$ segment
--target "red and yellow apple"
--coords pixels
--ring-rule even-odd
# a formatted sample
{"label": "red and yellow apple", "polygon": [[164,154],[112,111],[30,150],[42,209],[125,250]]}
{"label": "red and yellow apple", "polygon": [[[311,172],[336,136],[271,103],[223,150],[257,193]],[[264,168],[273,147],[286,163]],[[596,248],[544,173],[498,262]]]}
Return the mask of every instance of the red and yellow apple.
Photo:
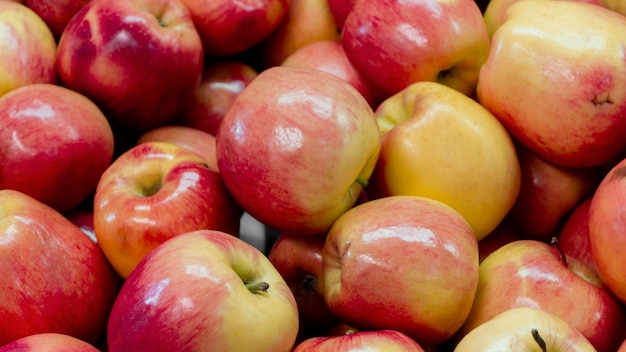
{"label": "red and yellow apple", "polygon": [[344,351],[395,352],[425,352],[415,340],[400,332],[392,330],[378,330],[376,331],[359,331],[337,336],[319,336],[311,337],[303,341],[296,345],[292,352],[333,352]]}
{"label": "red and yellow apple", "polygon": [[592,257],[589,240],[589,212],[591,201],[594,196],[590,196],[577,205],[564,220],[564,224],[558,234],[558,241],[561,248],[566,255],[573,257],[579,260],[590,267],[595,269],[595,263]]}
{"label": "red and yellow apple", "polygon": [[4,345],[0,346],[0,352],[57,352],[61,351],[66,352],[99,352],[100,350],[93,345],[86,342],[75,337],[65,334],[47,332],[45,333],[39,333],[23,337]]}
{"label": "red and yellow apple", "polygon": [[32,10],[45,22],[56,39],[59,39],[65,28],[72,17],[91,0],[24,0],[24,4]]}

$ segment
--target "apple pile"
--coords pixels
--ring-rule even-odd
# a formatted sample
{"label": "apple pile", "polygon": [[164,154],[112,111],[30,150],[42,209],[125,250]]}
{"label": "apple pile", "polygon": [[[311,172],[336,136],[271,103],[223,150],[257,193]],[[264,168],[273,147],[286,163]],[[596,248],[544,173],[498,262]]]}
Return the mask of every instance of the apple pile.
{"label": "apple pile", "polygon": [[[626,6],[615,0],[27,0],[0,0],[0,347],[0,351],[433,351],[575,351],[626,352],[626,129]],[[256,245],[240,236],[247,215],[271,234],[267,247]]]}

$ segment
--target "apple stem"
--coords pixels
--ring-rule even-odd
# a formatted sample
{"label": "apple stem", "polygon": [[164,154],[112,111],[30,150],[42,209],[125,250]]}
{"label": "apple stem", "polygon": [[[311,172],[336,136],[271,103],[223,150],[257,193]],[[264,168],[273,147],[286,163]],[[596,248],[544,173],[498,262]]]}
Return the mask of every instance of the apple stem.
{"label": "apple stem", "polygon": [[552,237],[550,243],[558,252],[561,262],[566,266],[568,266],[568,264],[566,256],[559,244],[558,242],[558,238],[556,237]]}
{"label": "apple stem", "polygon": [[537,329],[532,329],[531,332],[532,336],[534,340],[539,346],[540,347],[542,352],[547,352],[547,349],[546,344],[544,340],[540,335]]}
{"label": "apple stem", "polygon": [[262,282],[246,283],[245,284],[246,288],[252,293],[265,292],[269,289],[269,285],[267,282],[261,281]]}
{"label": "apple stem", "polygon": [[356,181],[360,186],[361,184],[361,187],[365,189],[369,184],[368,181],[364,180],[359,177],[358,178],[357,176]]}

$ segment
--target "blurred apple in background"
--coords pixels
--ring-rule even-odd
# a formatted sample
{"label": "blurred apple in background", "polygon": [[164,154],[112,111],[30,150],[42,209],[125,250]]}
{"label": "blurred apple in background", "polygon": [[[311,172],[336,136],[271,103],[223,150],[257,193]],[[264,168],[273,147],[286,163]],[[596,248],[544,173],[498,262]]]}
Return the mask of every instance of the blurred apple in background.
{"label": "blurred apple in background", "polygon": [[599,276],[606,285],[622,302],[626,303],[626,257],[623,250],[626,246],[626,159],[623,159],[606,174],[592,197],[588,215],[589,237],[589,244],[592,258],[596,266]]}
{"label": "blurred apple in background", "polygon": [[166,125],[149,130],[143,133],[137,140],[136,144],[141,144],[147,142],[165,142],[175,144],[196,153],[204,159],[212,170],[218,171],[216,151],[216,140],[215,136],[201,130],[189,127],[172,125]]}
{"label": "blurred apple in background", "polygon": [[89,209],[76,208],[67,213],[63,214],[64,216],[74,224],[79,227],[79,229],[93,241],[97,244],[97,237],[96,237],[93,223],[93,210]]}
{"label": "blurred apple in background", "polygon": [[203,47],[189,12],[181,0],[91,0],[70,20],[59,41],[57,70],[62,85],[85,95],[97,103],[110,120],[126,129],[147,130],[166,123],[180,113],[191,101],[202,76],[203,60]]}
{"label": "blurred apple in background", "polygon": [[29,195],[61,212],[72,210],[95,191],[99,178],[112,161],[114,142],[112,131],[107,119],[93,102],[80,94],[57,85],[41,83],[24,86],[14,90],[0,98],[0,148],[2,155],[0,162],[0,189],[14,189]]}
{"label": "blurred apple in background", "polygon": [[0,346],[20,338],[39,333],[54,332],[73,336],[94,345],[104,332],[108,315],[118,290],[116,275],[98,246],[83,234],[79,228],[56,211],[33,198],[20,192],[6,189],[0,191],[0,293]]}
{"label": "blurred apple in background", "polygon": [[543,159],[524,146],[517,145],[518,158],[521,169],[521,184],[519,194],[513,206],[506,216],[505,221],[519,233],[521,237],[547,242],[558,233],[567,214],[571,211],[584,199],[593,194],[601,178],[597,168],[571,168],[558,165]]}
{"label": "blurred apple in background", "polygon": [[237,61],[218,61],[216,62],[207,62],[204,67],[203,77],[194,95],[194,99],[179,117],[178,117],[171,123],[175,124],[198,129],[215,136],[218,128],[222,120],[233,101],[241,92],[258,74],[256,70],[247,64]]}
{"label": "blurred apple in background", "polygon": [[357,0],[327,0],[329,8],[335,22],[335,23],[340,31],[343,27],[346,19],[348,15],[354,6]]}
{"label": "blurred apple in background", "polygon": [[514,144],[506,130],[492,114],[472,99],[451,88],[437,82],[417,82],[382,102],[375,113],[382,135],[380,156],[366,192],[372,199],[392,195],[411,195],[428,197],[446,203],[462,214],[470,224],[478,241],[488,235],[504,218],[513,205],[518,195],[521,181],[520,168]]}
{"label": "blurred apple in background", "polygon": [[294,348],[292,352],[335,352],[344,351],[395,352],[424,352],[420,345],[408,336],[400,332],[392,330],[380,330],[376,331],[360,331],[338,336],[324,336],[312,337],[300,343]]}
{"label": "blurred apple in background", "polygon": [[300,48],[319,41],[332,40],[339,40],[340,36],[340,32],[329,9],[328,0],[290,0],[289,10],[286,16],[272,33],[260,43],[257,49],[259,52],[259,59],[265,68],[280,65],[287,57]]}
{"label": "blurred apple in background", "polygon": [[0,55],[0,79],[0,97],[10,91],[25,85],[36,83],[56,83],[56,73],[55,69],[57,44],[53,35],[46,23],[32,10],[19,2],[7,1],[0,1]]}
{"label": "blurred apple in background", "polygon": [[603,285],[595,271],[581,262],[560,252],[557,247],[535,240],[519,240],[503,246],[484,259],[480,265],[480,274],[477,292],[471,311],[464,324],[455,337],[459,339],[486,321],[507,310],[519,307],[526,307],[540,309],[557,316],[582,333],[594,346],[600,352],[614,352],[624,338],[625,311],[623,305]]}
{"label": "blurred apple in background", "polygon": [[388,329],[400,331],[415,339],[422,347],[437,344],[450,338],[461,326],[469,313],[476,292],[479,265],[477,240],[468,223],[457,211],[441,202],[417,196],[390,196],[361,204],[349,210],[338,219],[328,232],[322,255],[324,296],[330,310],[344,322],[361,330],[373,330]]}
{"label": "blurred apple in background", "polygon": [[315,42],[300,48],[287,57],[282,63],[283,66],[305,67],[314,68],[334,75],[346,81],[359,91],[374,110],[379,103],[370,87],[348,59],[340,41],[336,40],[324,40]]}
{"label": "blurred apple in background", "polygon": [[258,250],[240,239],[219,231],[202,230],[183,234],[163,243],[146,256],[124,283],[112,309],[108,327],[108,346],[111,351],[203,351],[210,350],[228,352],[252,351],[287,352],[293,347],[298,330],[298,311],[293,295],[286,283],[267,258]]}
{"label": "blurred apple in background", "polygon": [[326,237],[325,233],[314,235],[303,236],[295,234],[289,234],[281,233],[269,252],[268,257],[270,261],[285,280],[294,294],[298,307],[299,319],[301,327],[299,335],[304,338],[323,333],[340,322],[338,318],[329,310],[324,299],[322,275],[323,268],[322,263],[322,252]]}
{"label": "blurred apple in background", "polygon": [[15,340],[5,345],[0,346],[0,352],[85,352],[97,352],[101,351],[93,345],[69,335],[56,333],[38,333]]}
{"label": "blurred apple in background", "polygon": [[596,352],[594,346],[577,330],[570,324],[558,317],[545,311],[528,307],[520,307],[507,310],[478,326],[464,337],[455,347],[454,352],[497,351],[559,351],[582,352]]}
{"label": "blurred apple in background", "polygon": [[275,66],[262,72],[238,96],[227,113],[217,134],[217,158],[220,172],[228,189],[243,209],[262,223],[280,232],[314,234],[326,231],[339,216],[354,205],[367,182],[377,160],[380,146],[380,135],[371,107],[358,91],[348,83],[337,77],[316,69]]}
{"label": "blurred apple in background", "polygon": [[175,144],[160,142],[145,142],[131,149],[115,160],[103,174],[96,190],[94,200],[94,228],[99,245],[120,276],[126,278],[142,258],[158,245],[168,239],[188,231],[206,229],[223,231],[237,237],[242,211],[227,190],[219,173],[209,167],[207,163],[200,155]]}
{"label": "blurred apple in background", "polygon": [[508,225],[506,223],[502,222],[488,235],[479,241],[478,240],[479,254],[479,261],[481,262],[488,256],[493,252],[498,249],[504,245],[514,241],[522,239],[522,237],[512,228]]}
{"label": "blurred apple in background", "polygon": [[589,210],[591,202],[593,196],[589,196],[578,205],[572,211],[567,217],[561,230],[558,235],[558,242],[561,248],[566,255],[576,258],[588,266],[595,269],[595,263],[592,258],[589,240]]}
{"label": "blurred apple in background", "polygon": [[267,37],[275,30],[287,15],[292,0],[244,0],[240,1],[224,0],[182,0],[190,11],[196,28],[201,38],[205,53],[208,57],[227,57],[247,51]]}
{"label": "blurred apple in background", "polygon": [[24,0],[24,4],[36,13],[48,26],[57,41],[63,32],[67,24],[74,15],[91,0]]}
{"label": "blurred apple in background", "polygon": [[370,82],[378,97],[384,99],[419,81],[433,81],[441,83],[469,96],[475,93],[479,70],[486,59],[490,48],[489,38],[481,12],[474,0],[462,0],[444,1],[434,0],[416,1],[371,0],[356,2],[347,17],[342,30],[342,43],[348,57],[356,69]]}
{"label": "blurred apple in background", "polygon": [[626,62],[623,58],[626,39],[616,34],[626,31],[626,17],[600,6],[572,1],[559,1],[525,0],[517,2],[509,7],[506,19],[492,37],[492,49],[487,60],[481,69],[478,90],[479,101],[499,119],[515,139],[544,160],[560,165],[579,168],[597,166],[611,160],[625,149],[626,119],[622,118],[626,106]]}

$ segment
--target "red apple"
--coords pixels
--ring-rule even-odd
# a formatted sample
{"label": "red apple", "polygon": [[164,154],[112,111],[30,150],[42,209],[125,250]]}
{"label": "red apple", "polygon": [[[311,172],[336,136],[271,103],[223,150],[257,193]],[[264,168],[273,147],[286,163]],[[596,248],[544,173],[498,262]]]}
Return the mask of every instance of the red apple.
{"label": "red apple", "polygon": [[328,2],[329,9],[338,28],[342,29],[344,25],[346,19],[353,7],[357,0],[327,0]]}
{"label": "red apple", "polygon": [[486,59],[490,48],[489,38],[481,12],[474,0],[461,0],[445,1],[433,0],[417,1],[371,0],[356,2],[346,18],[342,31],[342,43],[348,57],[354,66],[371,84],[379,98],[384,99],[419,81],[435,81],[455,89],[466,95],[474,95],[480,68]]}
{"label": "red apple", "polygon": [[582,333],[599,352],[611,352],[616,350],[622,340],[626,314],[623,305],[603,285],[595,271],[581,262],[558,251],[558,247],[535,240],[518,240],[503,246],[495,251],[481,262],[479,283],[472,309],[463,326],[457,333],[456,338],[461,338],[474,329],[500,313],[513,308],[524,307],[539,309],[557,316]]}
{"label": "red apple", "polygon": [[40,16],[43,21],[47,24],[55,38],[59,39],[65,28],[72,17],[91,0],[24,0],[24,4],[27,6]]}
{"label": "red apple", "polygon": [[29,335],[13,341],[5,345],[0,346],[0,352],[85,352],[100,352],[95,346],[84,341],[69,335],[56,333],[39,333],[37,334]]}
{"label": "red apple", "polygon": [[111,351],[125,350],[130,351],[207,351],[235,352],[248,351],[288,352],[293,347],[298,330],[298,314],[295,300],[288,286],[266,257],[257,249],[240,239],[219,231],[202,230],[182,234],[163,243],[146,256],[124,283],[112,309],[108,327],[108,346]]}
{"label": "red apple", "polygon": [[10,1],[0,1],[0,63],[0,97],[12,90],[28,84],[39,83],[56,83],[56,73],[55,68],[57,44],[51,31],[42,18],[37,15],[34,11],[20,2]]}
{"label": "red apple", "polygon": [[219,173],[209,167],[206,161],[199,155],[178,145],[162,142],[146,142],[134,147],[116,159],[103,174],[97,187],[94,199],[94,227],[98,243],[116,271],[124,278],[128,276],[142,258],[159,244],[182,233],[194,230],[209,229],[224,231],[234,236],[238,235],[240,220],[242,210],[227,190]]}
{"label": "red apple", "polygon": [[117,293],[117,278],[99,247],[82,233],[80,229],[56,211],[24,193],[6,189],[0,191],[0,274],[0,346],[20,338],[39,333],[52,332],[67,334],[94,345],[104,332],[109,312]]}
{"label": "red apple", "polygon": [[114,146],[113,133],[107,119],[94,103],[80,94],[60,86],[49,84],[32,84],[14,90],[0,98],[0,148],[2,155],[0,162],[0,189],[14,189],[29,195],[61,212],[69,211],[77,206],[94,192],[101,175],[112,161]]}
{"label": "red apple", "polygon": [[88,236],[95,243],[97,243],[97,237],[96,237],[93,223],[93,211],[84,209],[77,208],[63,215],[82,230],[84,234]]}
{"label": "red apple", "polygon": [[227,187],[241,206],[256,219],[279,232],[314,234],[326,231],[340,215],[355,204],[376,163],[380,146],[380,135],[371,107],[359,92],[344,80],[316,69],[276,66],[261,72],[236,99],[227,113],[217,134],[217,158],[220,172]]}
{"label": "red apple", "polygon": [[318,69],[336,76],[346,81],[359,91],[368,102],[373,109],[377,108],[378,102],[371,88],[351,63],[346,54],[340,41],[336,40],[325,40],[318,41],[302,47],[295,51],[282,62],[282,66],[308,67]]}
{"label": "red apple", "polygon": [[258,74],[256,70],[250,66],[242,62],[236,61],[218,61],[216,62],[210,62],[205,65],[202,80],[196,90],[194,99],[183,113],[172,122],[175,124],[198,129],[213,135],[217,135],[217,130],[226,113],[233,101],[241,92]]}
{"label": "red apple", "polygon": [[379,330],[377,331],[360,331],[338,336],[321,336],[308,338],[297,345],[292,352],[336,352],[340,351],[399,352],[425,352],[417,342],[406,335],[400,332],[392,330]]}
{"label": "red apple", "polygon": [[199,35],[194,26],[190,13],[181,0],[94,0],[86,4],[69,22],[59,41],[57,71],[62,84],[89,97],[100,106],[110,120],[126,128],[137,130],[146,130],[168,122],[183,110],[191,100],[202,75],[203,61],[203,50]]}
{"label": "red apple", "polygon": [[589,211],[592,195],[584,200],[577,206],[572,211],[565,220],[564,224],[558,235],[558,241],[561,248],[566,255],[576,258],[588,266],[595,269],[595,263],[592,258],[589,240]]}
{"label": "red apple", "polygon": [[287,15],[291,0],[242,0],[238,1],[226,0],[183,0],[192,15],[195,26],[201,38],[205,53],[212,57],[224,57],[242,53],[256,45],[271,34]]}
{"label": "red apple", "polygon": [[361,330],[373,330],[388,329],[400,331],[415,339],[421,345],[432,345],[446,341],[460,328],[470,311],[478,282],[479,261],[477,240],[468,223],[456,210],[441,202],[427,198],[414,196],[389,196],[361,204],[349,210],[340,217],[329,230],[322,254],[323,266],[324,296],[330,310],[343,321]]}

